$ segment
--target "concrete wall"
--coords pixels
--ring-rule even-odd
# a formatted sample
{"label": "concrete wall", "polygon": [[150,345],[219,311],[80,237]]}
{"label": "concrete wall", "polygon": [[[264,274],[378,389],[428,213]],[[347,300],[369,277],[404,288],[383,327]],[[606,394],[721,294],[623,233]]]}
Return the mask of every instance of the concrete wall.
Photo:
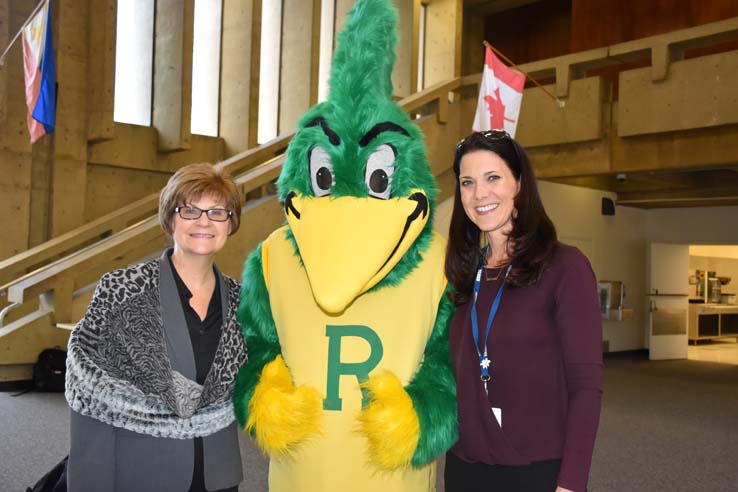
{"label": "concrete wall", "polygon": [[[572,81],[569,86],[569,95],[566,106],[562,108],[543,91],[537,87],[526,89],[523,96],[524,104],[521,105],[520,121],[515,137],[527,147],[534,147],[565,143],[569,144],[600,140],[603,135],[603,112],[609,107],[604,104],[610,97],[610,84],[601,77],[591,77]],[[552,93],[555,89],[552,84],[546,88]]]}
{"label": "concrete wall", "polygon": [[92,164],[88,166],[87,175],[85,202],[95,206],[86,207],[85,214],[85,220],[90,221],[109,213],[113,212],[133,201],[120,190],[123,184],[129,184],[136,189],[134,196],[143,196],[153,193],[158,193],[166,183],[171,174],[154,171],[145,171],[113,166]]}
{"label": "concrete wall", "polygon": [[639,135],[708,127],[738,123],[738,93],[735,89],[738,83],[738,50],[698,58],[673,62],[669,66],[669,77],[658,83],[653,83],[653,72],[651,67],[621,72],[619,80],[620,109],[618,131],[619,136]]}
{"label": "concrete wall", "polygon": [[190,119],[191,113],[192,53],[194,11],[194,0],[157,0],[156,5],[154,39],[154,58],[152,126],[158,130],[158,149],[165,151],[172,151],[189,148],[191,133]]}
{"label": "concrete wall", "polygon": [[[34,169],[34,156],[29,140],[26,124],[26,109],[24,96],[22,51],[19,44],[8,52],[4,64],[0,69],[0,195],[2,199],[0,210],[0,226],[4,232],[0,247],[0,259],[16,254],[28,248],[31,235],[32,195]],[[5,47],[35,6],[3,1],[0,5],[0,43]],[[49,153],[48,141],[38,143],[38,162]],[[46,214],[38,218],[44,224],[42,229],[46,231]],[[48,180],[43,186],[48,187]]]}
{"label": "concrete wall", "polygon": [[398,11],[398,42],[396,50],[396,59],[392,77],[394,96],[405,97],[415,92],[415,88],[411,86],[413,67],[413,32],[414,0],[393,0]]}
{"label": "concrete wall", "polygon": [[738,230],[736,226],[738,215],[738,206],[730,207],[705,207],[651,210],[647,215],[646,226],[647,240],[654,242],[689,244],[720,244],[729,245],[738,244]]}
{"label": "concrete wall", "polygon": [[426,13],[424,81],[424,87],[428,87],[461,75],[461,31],[463,12],[463,2],[459,0],[433,0],[428,3]]}
{"label": "concrete wall", "polygon": [[315,15],[319,15],[319,2],[312,0],[284,0],[282,14],[281,66],[280,71],[279,110],[278,135],[294,131],[298,119],[314,102],[313,98],[317,92],[317,57],[313,57],[319,38],[314,36],[315,32],[319,30],[319,23],[315,24]]}
{"label": "concrete wall", "polygon": [[221,50],[221,83],[220,126],[219,131],[225,142],[225,156],[230,156],[243,151],[256,144],[258,112],[259,62],[259,40],[261,17],[261,2],[253,0],[224,0],[223,7]]}

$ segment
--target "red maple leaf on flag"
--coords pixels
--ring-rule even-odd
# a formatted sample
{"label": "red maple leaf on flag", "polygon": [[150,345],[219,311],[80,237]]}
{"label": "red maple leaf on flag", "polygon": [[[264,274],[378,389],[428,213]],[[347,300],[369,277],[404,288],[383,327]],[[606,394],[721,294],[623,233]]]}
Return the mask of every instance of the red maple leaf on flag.
{"label": "red maple leaf on flag", "polygon": [[504,121],[515,122],[515,119],[507,118],[505,114],[506,107],[501,99],[499,88],[496,88],[494,92],[495,96],[494,98],[489,95],[485,95],[484,99],[487,105],[490,115],[490,128],[495,129],[504,129]]}

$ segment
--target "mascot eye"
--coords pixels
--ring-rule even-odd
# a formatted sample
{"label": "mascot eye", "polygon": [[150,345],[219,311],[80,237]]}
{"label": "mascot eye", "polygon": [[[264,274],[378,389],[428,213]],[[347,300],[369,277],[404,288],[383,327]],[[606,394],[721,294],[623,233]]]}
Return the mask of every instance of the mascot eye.
{"label": "mascot eye", "polygon": [[333,169],[330,157],[327,151],[321,147],[318,146],[311,149],[309,158],[311,185],[314,196],[319,197],[329,195],[331,187],[336,183],[333,174]]}
{"label": "mascot eye", "polygon": [[365,181],[371,196],[383,199],[389,199],[391,195],[391,177],[394,171],[395,153],[394,148],[386,144],[382,144],[368,157],[365,175]]}

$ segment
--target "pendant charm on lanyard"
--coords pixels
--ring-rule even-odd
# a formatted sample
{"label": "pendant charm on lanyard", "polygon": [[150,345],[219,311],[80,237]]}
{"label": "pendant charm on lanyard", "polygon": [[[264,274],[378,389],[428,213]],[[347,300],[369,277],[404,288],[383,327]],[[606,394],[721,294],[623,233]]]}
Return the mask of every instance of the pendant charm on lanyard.
{"label": "pendant charm on lanyard", "polygon": [[487,391],[487,384],[491,378],[489,371],[491,365],[491,361],[488,356],[487,342],[492,323],[497,313],[504,288],[506,279],[510,271],[512,265],[510,264],[507,268],[505,275],[490,309],[489,315],[487,319],[483,349],[483,353],[479,346],[479,340],[478,319],[476,305],[481,283],[481,278],[484,267],[483,265],[478,269],[474,284],[474,296],[471,314],[472,332],[476,350],[479,358],[480,372],[480,378],[484,385],[485,391]]}

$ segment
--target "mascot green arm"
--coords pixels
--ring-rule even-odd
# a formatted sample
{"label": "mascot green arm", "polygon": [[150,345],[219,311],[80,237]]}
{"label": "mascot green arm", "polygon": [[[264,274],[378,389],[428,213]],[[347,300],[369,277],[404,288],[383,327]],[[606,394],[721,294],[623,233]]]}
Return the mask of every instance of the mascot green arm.
{"label": "mascot green arm", "polygon": [[238,373],[234,393],[234,410],[240,426],[253,436],[261,449],[267,454],[286,454],[306,438],[321,431],[321,397],[315,389],[304,386],[294,386],[291,376],[282,358],[278,335],[271,312],[269,294],[264,277],[262,259],[263,242],[247,259],[243,275],[243,284],[238,315],[249,351],[249,361]]}
{"label": "mascot green arm", "polygon": [[447,288],[439,303],[435,324],[426,348],[422,365],[406,389],[411,398],[418,417],[420,430],[417,447],[412,459],[412,464],[417,467],[425,465],[450,448],[458,439],[457,422],[456,387],[451,365],[448,335],[455,308],[448,295],[451,287]]}
{"label": "mascot green arm", "polygon": [[456,388],[451,366],[448,338],[448,331],[455,309],[447,295],[449,287],[439,303],[436,319],[431,336],[426,345],[422,364],[409,384],[403,388],[397,376],[387,371],[372,376],[361,385],[371,400],[359,415],[360,427],[368,440],[370,460],[382,469],[390,470],[410,464],[418,468],[427,465],[444,452],[457,440]]}
{"label": "mascot green arm", "polygon": [[265,283],[262,266],[260,244],[248,258],[244,269],[242,281],[241,301],[238,311],[238,318],[242,328],[249,352],[249,362],[242,367],[237,376],[234,394],[234,406],[237,419],[241,427],[244,427],[248,419],[248,407],[264,366],[278,357],[281,352],[277,333],[271,312],[269,294]]}

